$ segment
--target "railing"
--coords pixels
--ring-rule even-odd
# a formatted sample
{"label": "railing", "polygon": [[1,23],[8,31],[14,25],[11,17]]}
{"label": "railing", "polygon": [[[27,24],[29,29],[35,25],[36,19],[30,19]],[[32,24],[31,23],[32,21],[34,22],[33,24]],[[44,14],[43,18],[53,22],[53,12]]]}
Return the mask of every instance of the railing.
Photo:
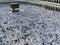
{"label": "railing", "polygon": [[44,1],[52,2],[56,3],[60,3],[60,0],[41,0]]}

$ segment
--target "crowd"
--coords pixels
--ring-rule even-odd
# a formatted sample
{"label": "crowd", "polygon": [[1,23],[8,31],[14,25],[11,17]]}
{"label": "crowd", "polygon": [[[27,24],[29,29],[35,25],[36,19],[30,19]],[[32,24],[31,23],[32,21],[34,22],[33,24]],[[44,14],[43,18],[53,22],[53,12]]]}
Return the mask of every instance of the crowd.
{"label": "crowd", "polygon": [[0,4],[0,45],[51,45],[49,44],[54,45],[60,45],[60,12],[50,10],[40,7],[32,5],[26,4],[20,4],[19,7],[19,12],[15,12],[15,13],[10,12],[9,8],[10,10],[10,5],[8,4]]}

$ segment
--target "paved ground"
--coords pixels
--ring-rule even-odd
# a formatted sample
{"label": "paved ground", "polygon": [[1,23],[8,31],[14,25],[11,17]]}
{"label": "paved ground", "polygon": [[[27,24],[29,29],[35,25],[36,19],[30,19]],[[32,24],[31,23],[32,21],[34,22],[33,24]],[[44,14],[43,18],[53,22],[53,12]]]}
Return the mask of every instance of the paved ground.
{"label": "paved ground", "polygon": [[46,9],[45,9],[41,7],[34,6],[26,4],[27,5],[23,4],[20,4],[20,9],[19,7],[20,11],[15,13],[12,13],[8,10],[10,9],[10,5],[8,4],[0,4],[0,45],[43,45],[43,43],[46,45],[50,45],[52,41],[52,45],[60,45],[60,12],[53,11]]}

